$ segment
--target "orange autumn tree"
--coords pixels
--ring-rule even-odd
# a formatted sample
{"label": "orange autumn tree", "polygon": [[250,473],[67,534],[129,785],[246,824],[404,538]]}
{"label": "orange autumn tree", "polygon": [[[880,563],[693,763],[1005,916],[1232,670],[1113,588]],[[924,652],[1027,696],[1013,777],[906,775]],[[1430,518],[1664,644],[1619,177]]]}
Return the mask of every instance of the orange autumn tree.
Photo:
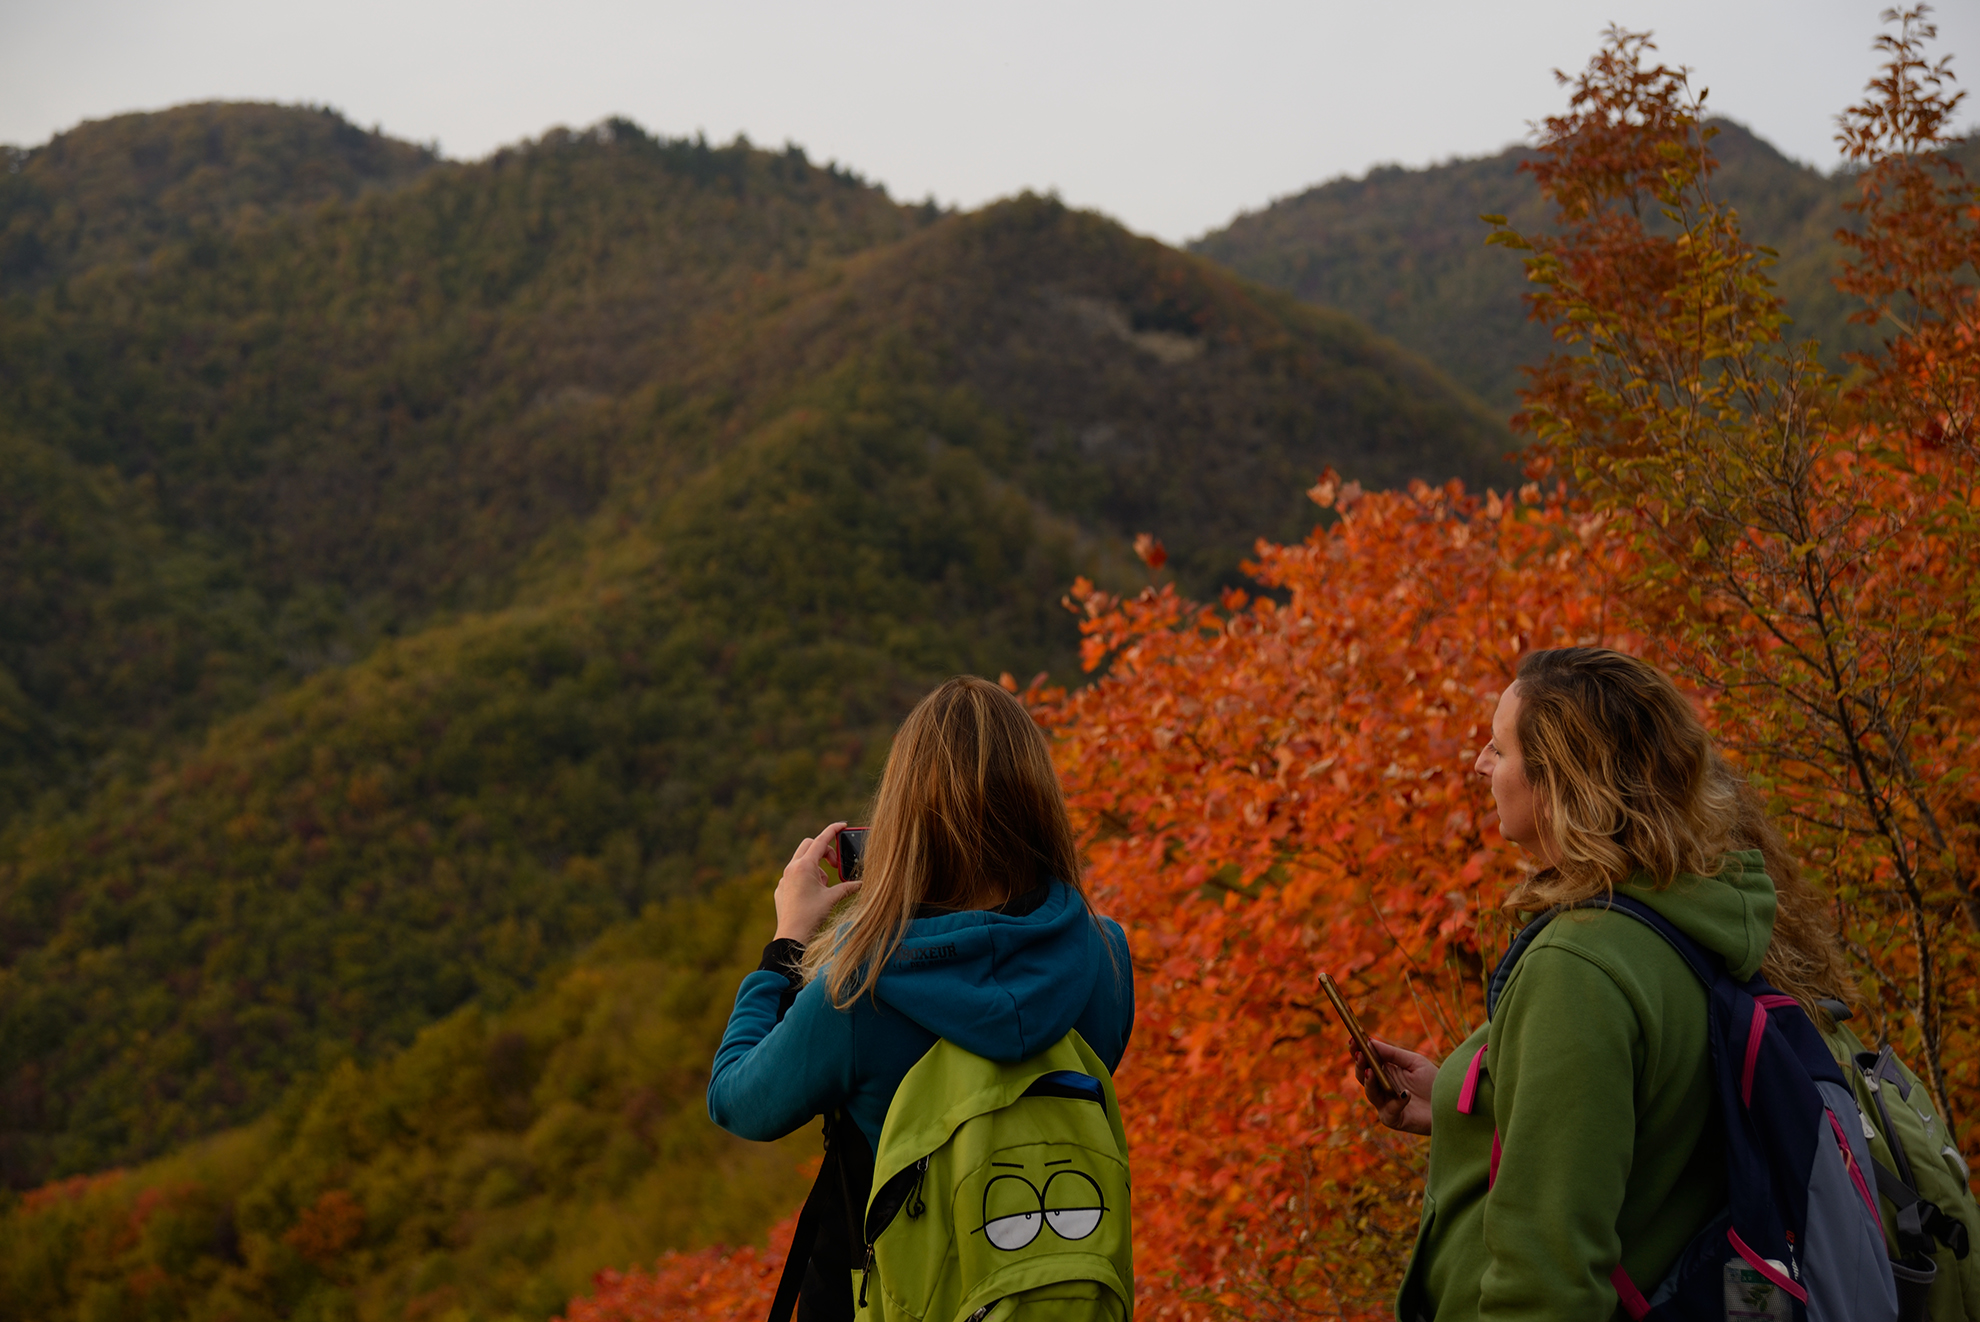
{"label": "orange autumn tree", "polygon": [[1138,974],[1136,1036],[1118,1081],[1134,1156],[1140,1309],[1157,1317],[1376,1314],[1386,1309],[1415,1232],[1423,1145],[1381,1130],[1346,1079],[1343,1035],[1317,1002],[1314,974],[1328,968],[1356,998],[1372,1030],[1439,1055],[1482,1019],[1483,976],[1506,935],[1496,904],[1519,864],[1497,833],[1488,790],[1470,770],[1495,701],[1524,650],[1573,643],[1624,644],[1601,586],[1612,565],[1603,525],[1530,487],[1517,499],[1467,497],[1456,486],[1364,495],[1326,478],[1311,493],[1337,517],[1298,546],[1261,545],[1252,572],[1265,593],[1227,595],[1220,610],[1192,605],[1167,588],[1122,601],[1078,584],[1086,665],[1105,674],[1087,689],[1044,696],[1039,715],[1055,732],[1071,805],[1088,835],[1091,886],[1100,908],[1128,926]]}
{"label": "orange autumn tree", "polygon": [[558,1322],[675,1322],[678,1318],[720,1319],[726,1322],[760,1322],[769,1312],[795,1229],[795,1213],[770,1232],[768,1250],[716,1246],[689,1253],[665,1253],[651,1271],[598,1272],[591,1295],[572,1300]]}
{"label": "orange autumn tree", "polygon": [[1624,588],[1659,659],[1711,696],[1718,735],[1774,800],[1807,864],[1835,901],[1840,926],[1870,994],[1866,1036],[1897,1039],[1933,1087],[1941,1115],[1972,1120],[1975,1110],[1976,936],[1980,936],[1980,786],[1971,755],[1980,722],[1971,658],[1980,616],[1980,520],[1976,520],[1974,417],[1980,398],[1974,283],[1980,272],[1980,196],[1942,150],[1955,106],[1948,64],[1924,58],[1924,7],[1889,15],[1899,31],[1880,40],[1889,60],[1863,103],[1844,114],[1841,140],[1859,171],[1861,227],[1838,236],[1854,254],[1836,283],[1868,301],[1859,318],[1886,331],[1883,353],[1858,357],[1858,378],[1845,384],[1821,366],[1813,345],[1790,343],[1782,304],[1765,272],[1770,255],[1743,236],[1739,214],[1713,192],[1712,130],[1685,71],[1651,63],[1649,37],[1618,30],[1573,85],[1569,112],[1546,121],[1532,173],[1556,211],[1557,235],[1527,239],[1502,227],[1493,241],[1528,250],[1533,314],[1554,324],[1562,346],[1525,391],[1536,467],[1570,471],[1580,490],[1624,529],[1632,551]]}

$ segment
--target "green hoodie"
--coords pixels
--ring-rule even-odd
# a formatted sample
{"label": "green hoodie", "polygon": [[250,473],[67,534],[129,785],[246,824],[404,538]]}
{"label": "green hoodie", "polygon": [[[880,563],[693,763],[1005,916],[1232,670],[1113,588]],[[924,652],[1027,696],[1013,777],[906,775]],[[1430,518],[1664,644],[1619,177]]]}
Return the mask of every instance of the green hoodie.
{"label": "green hoodie", "polygon": [[[1534,1322],[1606,1322],[1624,1317],[1609,1277],[1619,1261],[1647,1295],[1664,1276],[1688,1241],[1727,1201],[1721,1138],[1712,1122],[1706,991],[1678,954],[1651,928],[1627,915],[1594,909],[1567,911],[1550,922],[1520,958],[1499,996],[1493,1017],[1443,1062],[1433,1087],[1431,1145],[1421,1228],[1396,1311],[1401,1322],[1530,1319]],[[1641,875],[1618,890],[1644,901],[1704,948],[1721,956],[1737,979],[1756,973],[1771,939],[1776,897],[1757,850],[1730,854],[1716,878],[1683,874],[1667,889],[1653,889]],[[1457,1111],[1467,1069],[1482,1045],[1487,1049],[1471,1114]],[[1502,1147],[1497,1178],[1488,1190],[1495,1127]]]}

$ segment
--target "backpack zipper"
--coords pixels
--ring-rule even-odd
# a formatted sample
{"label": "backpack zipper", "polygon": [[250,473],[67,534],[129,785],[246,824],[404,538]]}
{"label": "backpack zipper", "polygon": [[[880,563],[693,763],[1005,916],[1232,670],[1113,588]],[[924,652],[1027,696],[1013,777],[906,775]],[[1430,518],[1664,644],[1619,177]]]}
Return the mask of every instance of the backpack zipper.
{"label": "backpack zipper", "polygon": [[[884,1201],[873,1209],[884,1211],[885,1219],[879,1226],[872,1226],[870,1214],[867,1229],[871,1236],[865,1240],[866,1256],[862,1271],[857,1307],[862,1310],[866,1307],[868,1283],[875,1266],[877,1236],[891,1223],[894,1213],[904,1210],[911,1220],[926,1212],[926,1205],[920,1193],[931,1157],[925,1155],[911,1167],[902,1169],[901,1176],[912,1170],[914,1178],[899,1203],[891,1210],[886,1210],[883,1205],[887,1190],[883,1188],[879,1197]],[[889,1186],[896,1186],[899,1175],[889,1181]]]}

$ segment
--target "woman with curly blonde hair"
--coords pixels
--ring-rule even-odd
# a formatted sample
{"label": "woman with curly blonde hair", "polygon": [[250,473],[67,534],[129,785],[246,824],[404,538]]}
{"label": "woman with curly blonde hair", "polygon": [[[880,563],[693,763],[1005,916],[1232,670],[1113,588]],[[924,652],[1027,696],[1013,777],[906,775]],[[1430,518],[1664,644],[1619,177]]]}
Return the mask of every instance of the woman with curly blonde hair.
{"label": "woman with curly blonde hair", "polygon": [[[1634,1282],[1662,1281],[1687,1243],[1728,1201],[1723,1137],[1714,1117],[1706,987],[1658,931],[1619,910],[1579,906],[1617,893],[1642,902],[1743,980],[1759,974],[1801,1003],[1820,1027],[1832,1026],[1823,999],[1849,1000],[1853,989],[1825,908],[1801,877],[1757,795],[1721,758],[1692,705],[1656,667],[1609,649],[1567,648],[1527,654],[1500,700],[1475,771],[1489,780],[1501,831],[1538,865],[1505,899],[1507,909],[1530,916],[1560,909],[1494,976],[1487,1021],[1442,1064],[1380,1041],[1375,1047],[1407,1094],[1399,1101],[1368,1093],[1385,1125],[1431,1138],[1422,1227],[1397,1308],[1404,1321],[1491,1318],[1606,1319],[1619,1316],[1618,1267]],[[1373,1083],[1369,1061],[1354,1057],[1364,1087]]]}

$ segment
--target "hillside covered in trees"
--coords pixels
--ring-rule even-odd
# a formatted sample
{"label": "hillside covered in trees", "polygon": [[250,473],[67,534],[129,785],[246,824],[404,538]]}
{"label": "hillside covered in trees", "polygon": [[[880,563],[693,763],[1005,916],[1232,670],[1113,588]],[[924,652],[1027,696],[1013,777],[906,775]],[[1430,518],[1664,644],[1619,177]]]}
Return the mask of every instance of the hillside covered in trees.
{"label": "hillside covered in trees", "polygon": [[[1554,347],[1549,329],[1528,319],[1522,299],[1529,286],[1517,259],[1487,246],[1482,214],[1503,215],[1524,231],[1543,232],[1550,223],[1541,196],[1521,167],[1534,153],[1520,146],[1490,157],[1455,160],[1423,170],[1381,166],[1361,177],[1328,181],[1239,217],[1190,246],[1250,278],[1321,306],[1341,309],[1423,356],[1504,414],[1517,409],[1522,366],[1537,363]],[[1818,341],[1831,367],[1840,367],[1843,352],[1874,350],[1880,334],[1847,320],[1859,305],[1836,290],[1831,280],[1842,254],[1833,233],[1854,223],[1844,205],[1857,197],[1856,180],[1846,172],[1828,175],[1792,159],[1737,123],[1717,119],[1713,148],[1722,164],[1712,187],[1779,256],[1771,270],[1792,319],[1791,337]],[[1969,170],[1980,169],[1980,139],[1969,139],[1950,150]]]}
{"label": "hillside covered in trees", "polygon": [[[620,120],[458,164],[304,108],[207,105],[86,125],[9,159],[0,189],[0,1171],[12,1213],[130,1198],[93,1268],[74,1255],[107,1223],[84,1214],[14,1261],[8,1297],[47,1317],[93,1297],[114,1313],[139,1268],[198,1262],[200,1286],[278,1313],[377,1276],[376,1308],[474,1286],[505,1309],[541,1317],[599,1265],[765,1224],[778,1181],[759,1172],[725,1192],[687,1167],[730,1160],[699,1114],[702,1038],[740,955],[728,936],[681,947],[667,915],[713,914],[795,835],[864,801],[897,718],[929,684],[954,671],[1076,674],[1077,627],[1058,602],[1076,576],[1123,586],[1147,580],[1127,543],[1144,530],[1166,539],[1174,578],[1199,593],[1235,580],[1256,536],[1298,537],[1313,476],[1329,464],[1373,486],[1424,478],[1506,482],[1504,425],[1436,370],[1341,314],[1310,308],[1052,200],[1026,196],[965,216],[900,205],[847,171],[786,151],[656,139]],[[568,1206],[606,1191],[669,1209],[626,1242],[532,1240],[542,1282],[483,1272],[484,1236],[590,1224]],[[428,1208],[365,1267],[339,1259],[340,1191],[376,1161],[378,1206]],[[320,1118],[360,1094],[433,1151],[326,1137]],[[573,1191],[521,1154],[544,1123],[615,1173]],[[459,1057],[482,1071],[442,1098],[415,1076]],[[687,1042],[651,1058],[612,1044],[610,1025]],[[177,1150],[140,1179],[106,1171]],[[700,969],[676,1006],[667,968]],[[581,1037],[588,1065],[546,1064]]]}
{"label": "hillside covered in trees", "polygon": [[422,1031],[407,1049],[365,1066],[347,1060],[249,1125],[199,1141],[137,1168],[70,1177],[0,1203],[0,1318],[548,1318],[603,1268],[648,1261],[662,1251],[753,1239],[804,1197],[803,1163],[819,1149],[815,1127],[772,1145],[744,1143],[713,1128],[701,1103],[706,1067],[742,973],[755,966],[770,910],[768,885],[731,881],[706,898],[673,901],[616,928],[499,1013],[472,1004]]}

